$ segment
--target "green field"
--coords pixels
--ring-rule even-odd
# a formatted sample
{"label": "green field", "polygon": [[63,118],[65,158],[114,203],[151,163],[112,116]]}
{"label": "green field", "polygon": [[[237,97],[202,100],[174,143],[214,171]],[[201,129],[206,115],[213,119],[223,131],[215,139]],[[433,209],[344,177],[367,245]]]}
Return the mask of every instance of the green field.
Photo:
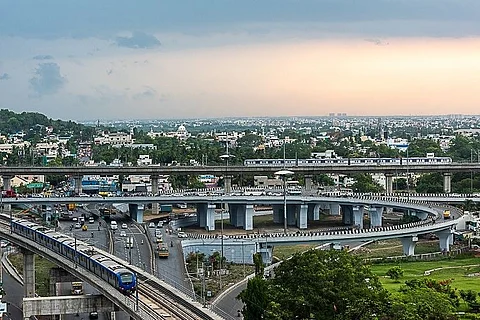
{"label": "green field", "polygon": [[[390,291],[396,291],[405,281],[413,279],[430,278],[437,280],[443,280],[448,279],[452,280],[451,286],[459,290],[473,290],[478,291],[480,288],[480,276],[468,276],[466,275],[480,272],[480,258],[453,259],[423,262],[400,262],[395,264],[391,263],[383,264],[375,264],[371,266],[372,271],[379,277],[384,287]],[[400,266],[405,274],[399,281],[395,281],[385,276],[386,272],[395,265]],[[433,272],[428,276],[424,275],[425,271],[441,267],[457,267],[459,268],[445,269]],[[479,265],[475,267],[467,267],[465,266]]]}
{"label": "green field", "polygon": [[[51,268],[55,267],[55,265],[46,259],[40,256],[35,255],[35,268],[36,290],[37,294],[41,296],[49,296],[49,289],[50,279],[49,272]],[[23,255],[20,253],[16,253],[8,255],[8,257],[12,264],[17,270],[19,274],[23,275]]]}

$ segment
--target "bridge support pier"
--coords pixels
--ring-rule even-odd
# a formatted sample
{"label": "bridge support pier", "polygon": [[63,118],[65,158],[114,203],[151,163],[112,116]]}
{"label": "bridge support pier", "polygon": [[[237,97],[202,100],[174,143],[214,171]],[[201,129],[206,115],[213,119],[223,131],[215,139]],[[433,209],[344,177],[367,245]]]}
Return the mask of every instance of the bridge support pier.
{"label": "bridge support pier", "polygon": [[450,173],[443,173],[444,179],[444,193],[451,193],[451,178],[452,174]]}
{"label": "bridge support pier", "polygon": [[304,176],[305,186],[305,190],[307,191],[311,191],[312,189],[312,182],[313,176],[311,175],[306,175]]}
{"label": "bridge support pier", "polygon": [[392,194],[393,192],[393,173],[385,173],[385,189],[387,194]]}
{"label": "bridge support pier", "polygon": [[[2,175],[3,189],[1,190],[7,191],[11,190],[11,179],[14,177],[11,175]],[[11,209],[11,204],[3,204],[3,210],[8,211],[12,210]]]}
{"label": "bridge support pier", "polygon": [[224,190],[226,194],[230,194],[232,191],[232,176],[230,175],[225,175],[224,184],[225,182],[224,189]]}
{"label": "bridge support pier", "polygon": [[452,230],[444,230],[446,231],[441,231],[435,234],[439,237],[439,242],[440,250],[443,252],[449,252],[450,250],[450,244],[453,244],[453,235]]}
{"label": "bridge support pier", "polygon": [[330,206],[330,215],[339,216],[341,213],[341,206],[339,204],[335,203],[331,203]]}
{"label": "bridge support pier", "polygon": [[274,205],[272,206],[273,212],[273,222],[278,224],[283,223],[283,205]]}
{"label": "bridge support pier", "polygon": [[74,192],[77,196],[78,195],[82,193],[82,182],[83,176],[81,175],[77,175],[73,177],[74,181]]}
{"label": "bridge support pier", "polygon": [[[151,175],[150,177],[152,189],[151,193],[155,196],[158,194],[159,190],[159,184],[158,186],[159,180],[159,175]],[[159,214],[159,203],[157,202],[153,203],[152,204],[152,214]]]}
{"label": "bridge support pier", "polygon": [[199,223],[200,227],[204,228],[208,231],[214,231],[215,229],[215,210],[216,206],[214,204],[200,203],[202,204],[197,204],[197,220]]}
{"label": "bridge support pier", "polygon": [[373,207],[371,206],[369,211],[370,225],[371,228],[381,227],[382,225],[382,221],[383,207]]}
{"label": "bridge support pier", "polygon": [[322,209],[322,205],[320,204],[315,204],[313,211],[313,221],[318,221],[320,218],[320,212]]}
{"label": "bridge support pier", "polygon": [[143,219],[144,205],[142,204],[137,204],[131,203],[127,206],[129,206],[129,211],[131,219],[139,223],[143,223]]}
{"label": "bridge support pier", "polygon": [[405,256],[411,256],[415,254],[415,250],[416,242],[418,241],[418,237],[417,236],[413,236],[411,237],[407,237],[401,238],[401,240],[403,248],[403,252]]}
{"label": "bridge support pier", "polygon": [[23,263],[23,267],[24,289],[24,297],[30,298],[35,297],[35,266],[34,253],[25,249],[22,249],[23,259],[24,257]]}
{"label": "bridge support pier", "polygon": [[297,205],[292,204],[288,204],[287,207],[287,225],[290,226],[294,226],[296,225],[296,221]]}
{"label": "bridge support pier", "polygon": [[341,206],[342,214],[342,220],[345,225],[351,225],[353,222],[353,206],[351,205],[339,205]]}
{"label": "bridge support pier", "polygon": [[238,209],[237,210],[237,219],[239,218],[241,225],[244,229],[248,231],[253,230],[253,222],[254,206],[251,204],[247,204],[245,205],[240,205]]}
{"label": "bridge support pier", "polygon": [[358,227],[358,229],[363,229],[363,223],[364,211],[364,207],[362,206],[353,206],[352,209],[353,225]]}
{"label": "bridge support pier", "polygon": [[308,204],[303,204],[299,206],[299,210],[297,212],[297,227],[300,229],[307,229],[307,218],[308,208]]}
{"label": "bridge support pier", "polygon": [[315,221],[319,220],[319,213],[321,206],[320,204],[309,204],[308,207],[307,221]]}
{"label": "bridge support pier", "polygon": [[65,270],[61,268],[57,267],[53,267],[55,268],[50,269],[49,273],[50,281],[50,288],[49,288],[51,297],[52,296],[56,296],[57,295],[56,288],[56,284],[58,283],[79,281],[78,278],[77,278]]}

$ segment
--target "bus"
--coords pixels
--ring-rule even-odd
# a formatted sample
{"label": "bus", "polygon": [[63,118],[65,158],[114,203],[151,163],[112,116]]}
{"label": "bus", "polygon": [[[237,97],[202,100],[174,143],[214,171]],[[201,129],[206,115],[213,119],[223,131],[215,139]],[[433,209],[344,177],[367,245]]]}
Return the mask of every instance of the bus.
{"label": "bus", "polygon": [[169,254],[168,246],[164,243],[160,243],[158,246],[158,254],[159,258],[168,258]]}
{"label": "bus", "polygon": [[81,295],[85,292],[83,290],[83,286],[82,282],[72,282],[71,285],[71,294],[74,295]]}

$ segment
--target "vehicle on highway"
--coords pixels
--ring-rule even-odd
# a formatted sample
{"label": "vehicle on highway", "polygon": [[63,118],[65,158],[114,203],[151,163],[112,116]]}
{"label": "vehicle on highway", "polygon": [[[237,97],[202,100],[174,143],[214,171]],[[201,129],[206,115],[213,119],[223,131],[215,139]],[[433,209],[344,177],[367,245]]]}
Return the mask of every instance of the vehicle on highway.
{"label": "vehicle on highway", "polygon": [[124,222],[121,226],[122,229],[127,229],[128,227],[129,226],[125,223]]}
{"label": "vehicle on highway", "polygon": [[88,230],[88,226],[86,225],[82,225],[82,231],[87,231]]}
{"label": "vehicle on highway", "polygon": [[89,220],[89,224],[93,224],[95,222],[93,217],[90,217]]}
{"label": "vehicle on highway", "polygon": [[[135,274],[117,261],[113,261],[107,256],[98,251],[93,247],[80,240],[78,240],[27,220],[19,219],[15,219],[11,222],[12,228],[12,232],[36,243],[37,245],[45,247],[71,261],[75,261],[82,268],[84,268],[96,275],[124,294],[128,295],[135,291],[137,283]],[[10,218],[6,215],[2,216],[6,219]]]}
{"label": "vehicle on highway", "polygon": [[154,222],[150,222],[148,226],[150,228],[155,228],[155,223]]}
{"label": "vehicle on highway", "polygon": [[84,291],[82,282],[71,282],[71,294],[74,295],[83,295]]}
{"label": "vehicle on highway", "polygon": [[182,231],[180,232],[178,232],[177,236],[180,238],[186,238],[188,237],[186,233]]}
{"label": "vehicle on highway", "polygon": [[157,228],[162,228],[163,226],[163,221],[162,220],[157,223]]}
{"label": "vehicle on highway", "polygon": [[158,254],[159,258],[168,258],[169,254],[168,246],[166,244],[162,243],[158,245]]}
{"label": "vehicle on highway", "polygon": [[110,226],[112,231],[113,230],[117,230],[118,228],[117,222],[115,221],[111,221]]}
{"label": "vehicle on highway", "polygon": [[122,230],[120,233],[120,237],[126,237],[127,236],[126,231]]}
{"label": "vehicle on highway", "polygon": [[450,210],[444,210],[443,215],[444,219],[450,219],[451,217],[451,215]]}
{"label": "vehicle on highway", "polygon": [[76,222],[74,226],[75,228],[76,229],[80,229],[81,228],[81,224],[77,222],[77,224]]}

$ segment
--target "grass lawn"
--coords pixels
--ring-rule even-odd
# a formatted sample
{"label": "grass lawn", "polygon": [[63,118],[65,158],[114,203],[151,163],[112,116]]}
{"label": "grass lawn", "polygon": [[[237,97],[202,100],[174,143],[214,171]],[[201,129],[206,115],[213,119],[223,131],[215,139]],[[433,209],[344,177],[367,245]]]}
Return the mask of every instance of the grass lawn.
{"label": "grass lawn", "polygon": [[314,245],[300,244],[302,245],[282,246],[275,246],[273,251],[273,255],[281,260],[283,260],[291,256],[296,253],[303,252],[318,246],[318,244]]}
{"label": "grass lawn", "polygon": [[[402,244],[400,240],[387,240],[383,241],[380,241],[370,244],[359,250],[354,253],[364,258],[380,258],[392,256],[403,256],[403,249]],[[431,241],[422,239],[418,241],[415,247],[415,254],[420,254],[431,253],[440,251],[438,240],[433,240]]]}
{"label": "grass lawn", "polygon": [[[371,266],[373,273],[377,275],[386,289],[393,292],[397,290],[405,281],[414,279],[431,278],[437,280],[451,279],[452,283],[451,286],[459,290],[467,290],[471,289],[477,291],[479,290],[480,277],[478,276],[469,277],[466,275],[480,272],[480,266],[474,267],[464,267],[462,266],[476,265],[480,265],[480,259],[476,258],[467,258],[463,259],[452,259],[436,261],[420,262],[400,262],[396,264],[392,263],[384,264],[375,264]],[[404,273],[403,277],[398,281],[394,281],[385,276],[386,272],[395,265],[397,265],[401,267]],[[456,266],[460,268],[445,269],[433,272],[428,276],[424,276],[424,271],[442,267],[452,267]]]}
{"label": "grass lawn", "polygon": [[[55,267],[55,265],[46,259],[41,257],[42,256],[35,255],[35,273],[36,287],[36,291],[39,296],[50,296],[49,287],[50,279],[49,272],[51,268]],[[23,275],[23,255],[20,253],[9,254],[9,259],[20,274]]]}

